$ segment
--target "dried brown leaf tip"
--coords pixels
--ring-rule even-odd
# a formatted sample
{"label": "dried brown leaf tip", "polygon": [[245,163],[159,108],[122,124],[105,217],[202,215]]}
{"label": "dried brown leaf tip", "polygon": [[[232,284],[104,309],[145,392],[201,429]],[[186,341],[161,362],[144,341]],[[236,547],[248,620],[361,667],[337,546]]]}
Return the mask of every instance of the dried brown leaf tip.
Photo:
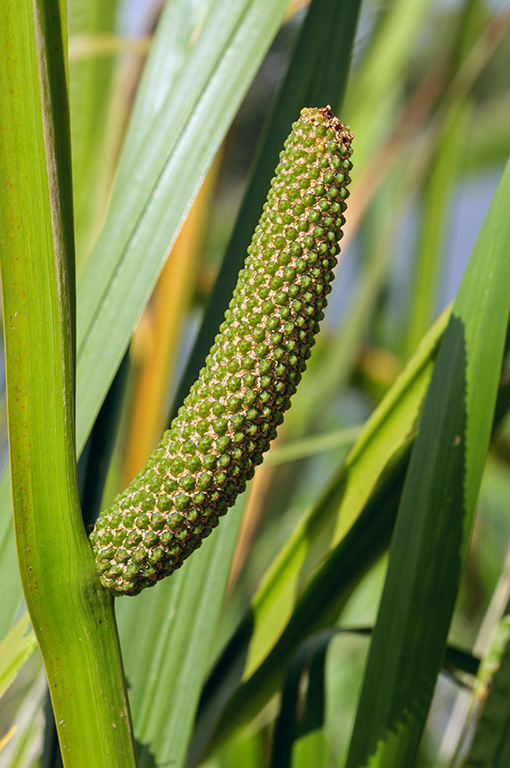
{"label": "dried brown leaf tip", "polygon": [[103,585],[117,594],[135,594],[173,572],[202,543],[245,487],[272,441],[304,371],[323,313],[338,256],[351,171],[351,133],[328,108],[304,108],[287,138],[257,227],[225,317],[203,369],[172,424],[141,472],[100,516],[90,537]]}

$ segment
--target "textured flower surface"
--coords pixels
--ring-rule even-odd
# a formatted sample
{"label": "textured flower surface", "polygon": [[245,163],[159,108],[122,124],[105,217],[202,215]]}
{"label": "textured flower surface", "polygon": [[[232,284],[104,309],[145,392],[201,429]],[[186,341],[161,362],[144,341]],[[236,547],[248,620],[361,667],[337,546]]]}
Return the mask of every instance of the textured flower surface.
{"label": "textured flower surface", "polygon": [[117,594],[136,594],[173,572],[208,535],[245,487],[274,436],[305,368],[323,312],[337,260],[350,178],[351,132],[326,108],[304,108],[284,145],[264,208],[225,318],[202,370],[179,412],[144,468],[110,507],[101,513],[90,536],[102,584]]}

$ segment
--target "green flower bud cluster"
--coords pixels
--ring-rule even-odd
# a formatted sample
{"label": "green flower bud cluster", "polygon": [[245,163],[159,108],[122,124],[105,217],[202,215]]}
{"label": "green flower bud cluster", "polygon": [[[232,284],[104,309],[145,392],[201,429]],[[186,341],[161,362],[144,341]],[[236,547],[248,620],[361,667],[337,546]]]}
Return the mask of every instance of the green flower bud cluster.
{"label": "green flower bud cluster", "polygon": [[338,255],[351,169],[351,132],[327,109],[304,108],[284,145],[259,224],[256,229],[232,299],[206,363],[171,426],[141,472],[107,510],[102,512],[90,536],[102,584],[117,594],[136,594],[173,572],[208,535],[245,487],[274,436],[299,382],[321,321]]}

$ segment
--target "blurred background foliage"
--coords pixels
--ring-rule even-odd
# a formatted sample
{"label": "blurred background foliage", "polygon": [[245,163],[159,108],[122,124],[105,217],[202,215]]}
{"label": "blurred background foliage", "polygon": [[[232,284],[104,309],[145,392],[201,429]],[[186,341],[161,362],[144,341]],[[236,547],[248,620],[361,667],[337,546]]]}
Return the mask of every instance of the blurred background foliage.
{"label": "blurred background foliage", "polygon": [[[510,149],[510,5],[481,0],[363,0],[359,16],[348,83],[339,117],[355,132],[353,180],[341,260],[322,331],[302,383],[277,440],[235,512],[240,531],[235,545],[221,617],[209,642],[209,666],[216,659],[239,622],[269,566],[304,514],[330,483],[362,426],[408,362],[427,329],[454,298]],[[103,444],[101,472],[105,485],[102,503],[107,503],[141,467],[166,426],[179,395],[179,385],[240,210],[254,156],[273,98],[278,93],[307,11],[305,0],[289,4],[283,23],[253,81],[189,212],[145,311],[140,317],[128,352],[110,394],[111,402],[84,452],[94,457],[93,439]],[[69,1],[69,46],[75,216],[78,274],[82,275],[104,219],[133,99],[163,4],[159,2],[120,0],[110,3]],[[481,490],[477,520],[450,634],[450,643],[479,655],[486,651],[493,626],[499,620],[509,595],[510,426],[504,423],[492,445]],[[312,690],[315,678],[326,682],[324,726],[297,740],[291,765],[338,766],[345,760],[368,643],[365,633],[333,633],[296,668],[308,674],[299,691]],[[0,754],[0,766],[36,766],[44,739],[43,710],[45,695],[37,652],[32,654],[1,701],[0,737],[18,728]],[[447,766],[460,749],[471,696],[453,675],[440,676],[419,757],[419,766]],[[273,722],[279,707],[274,697],[246,727],[227,740],[204,763],[208,768],[255,767],[269,764]],[[341,609],[340,627],[373,627],[387,563],[384,556],[375,560]],[[85,510],[93,518],[101,501],[102,483],[86,496],[90,465],[81,460]],[[1,414],[2,462],[6,461],[6,425]],[[312,677],[313,658],[325,674]],[[123,603],[118,619],[123,632]],[[149,652],[142,643],[137,656]],[[150,754],[141,765],[154,764]]]}

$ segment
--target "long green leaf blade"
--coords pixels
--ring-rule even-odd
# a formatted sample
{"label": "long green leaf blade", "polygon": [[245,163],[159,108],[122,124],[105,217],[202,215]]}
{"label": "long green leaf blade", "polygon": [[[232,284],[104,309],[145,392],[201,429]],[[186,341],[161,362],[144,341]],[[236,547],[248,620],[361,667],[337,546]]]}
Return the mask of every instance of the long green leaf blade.
{"label": "long green leaf blade", "polygon": [[388,572],[370,653],[347,762],[347,768],[413,765],[443,655],[464,559],[469,541],[478,492],[490,435],[505,339],[510,301],[510,261],[508,257],[510,222],[507,212],[510,201],[510,161],[499,185],[478,239],[447,328],[426,399],[421,425],[406,481],[392,544]]}
{"label": "long green leaf blade", "polygon": [[[122,601],[118,606],[119,627],[128,680],[137,740],[147,748],[139,755],[140,768],[150,768],[152,757],[161,765],[171,760],[175,767],[183,765],[192,728],[200,690],[210,659],[210,637],[216,625],[222,605],[244,503],[242,498],[216,532],[172,578],[134,598]],[[143,658],[139,652],[143,647]]]}
{"label": "long green leaf blade", "polygon": [[[106,188],[110,179],[103,176],[111,170],[103,155],[104,132],[108,121],[108,105],[115,60],[111,57],[90,57],[69,62],[69,82],[71,129],[73,185],[77,258],[78,264],[87,255],[94,236],[97,232],[97,213],[105,203]],[[85,37],[114,31],[118,0],[110,0],[106,3],[101,0],[68,0],[68,26],[71,52],[74,42]]]}
{"label": "long green leaf blade", "polygon": [[28,613],[24,613],[0,644],[0,698],[13,681],[21,667],[35,649],[37,645],[33,631],[29,630],[29,618]]}
{"label": "long green leaf blade", "polygon": [[[391,457],[401,450],[419,419],[420,408],[430,380],[437,351],[449,314],[447,310],[434,324],[404,371],[365,425],[348,457],[317,502],[304,517],[266,572],[265,577],[254,597],[246,616],[237,628],[210,676],[199,709],[194,749],[200,753],[221,720],[215,739],[219,739],[235,725],[234,721],[246,722],[263,704],[274,690],[278,677],[274,670],[281,669],[282,655],[288,654],[291,643],[287,641],[286,630],[303,595],[303,586],[308,575],[328,550],[343,552],[343,545],[369,499]],[[377,530],[375,537],[381,541],[381,531]],[[360,561],[361,574],[366,572]],[[221,716],[226,705],[227,713]]]}
{"label": "long green leaf blade", "polygon": [[[341,610],[359,582],[388,546],[395,518],[409,456],[408,446],[388,471],[377,490],[371,497],[356,522],[318,569],[297,600],[294,611],[275,645],[251,676],[245,680],[241,680],[250,634],[257,625],[257,616],[254,612],[248,615],[227,646],[206,685],[192,745],[190,765],[194,763],[206,746],[214,746],[222,741],[237,728],[247,724],[277,691],[288,664],[297,647],[313,632],[329,627],[334,624]],[[331,502],[337,501],[343,490],[341,486],[331,489]]]}
{"label": "long green leaf blade", "polygon": [[[80,286],[78,328],[77,445],[81,448],[129,341],[135,323],[147,300],[188,207],[225,134],[266,50],[277,30],[286,4],[284,0],[247,0],[234,4],[225,0],[217,0],[212,4],[203,2],[196,5],[196,27],[189,30],[186,49],[175,77],[176,87],[170,92],[160,93],[158,81],[141,82],[141,98],[148,99],[144,92],[152,87],[151,97],[158,102],[162,96],[161,106],[148,113],[148,125],[144,132],[135,131],[128,136],[122,157],[106,223],[84,273]],[[168,56],[167,39],[175,23],[175,3],[169,3],[164,10],[154,45],[156,58],[164,48]],[[179,18],[184,20],[189,12],[189,4],[181,1]]]}
{"label": "long green leaf blade", "polygon": [[475,768],[486,765],[490,768],[504,768],[510,763],[510,615],[508,611],[497,627],[487,655],[480,667],[478,678],[473,695],[474,719],[479,721],[467,757],[462,764],[464,768]]}

